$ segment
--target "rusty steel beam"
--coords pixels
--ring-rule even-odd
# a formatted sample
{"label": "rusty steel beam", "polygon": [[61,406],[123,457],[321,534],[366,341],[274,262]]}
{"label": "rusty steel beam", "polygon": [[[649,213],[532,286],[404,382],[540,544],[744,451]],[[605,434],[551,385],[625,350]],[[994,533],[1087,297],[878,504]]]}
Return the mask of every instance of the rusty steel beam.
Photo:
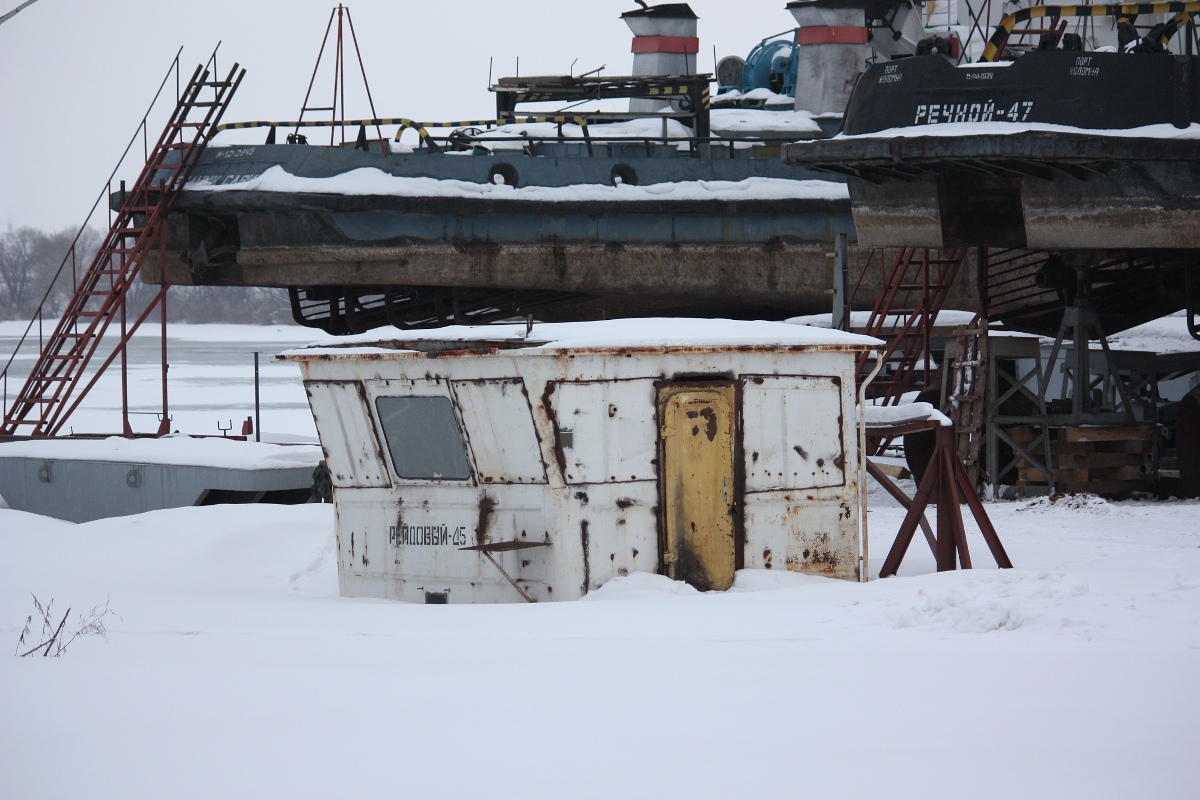
{"label": "rusty steel beam", "polygon": [[[931,502],[937,504],[937,530],[934,550],[938,572],[954,570],[960,563],[962,569],[971,569],[971,563],[960,504],[965,500],[983,535],[999,568],[1012,568],[1012,564],[962,464],[957,458],[954,427],[933,422],[921,423],[923,429],[936,431],[935,452],[901,526],[880,572],[880,578],[896,574],[925,510]],[[895,437],[899,427],[868,429],[868,436]],[[916,428],[910,423],[903,428],[911,432]]]}

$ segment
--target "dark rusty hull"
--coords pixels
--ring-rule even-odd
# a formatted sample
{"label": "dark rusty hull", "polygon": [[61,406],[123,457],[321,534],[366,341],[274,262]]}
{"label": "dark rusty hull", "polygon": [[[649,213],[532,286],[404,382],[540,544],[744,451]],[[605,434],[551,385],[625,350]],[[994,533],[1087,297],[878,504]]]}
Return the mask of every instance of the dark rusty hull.
{"label": "dark rusty hull", "polygon": [[1043,268],[1055,260],[1088,270],[1088,284],[1105,330],[1116,332],[1196,304],[1195,287],[1200,279],[1200,140],[1110,137],[1056,132],[1030,132],[1001,135],[854,138],[787,147],[784,158],[793,164],[849,175],[850,196],[860,247],[970,247],[977,250],[980,309],[992,319],[1021,330],[1051,335],[1057,331],[1067,290],[1074,289],[1074,278],[1065,287],[1047,279]]}
{"label": "dark rusty hull", "polygon": [[[330,303],[345,321],[330,325],[335,332],[349,332],[380,324],[431,325],[453,321],[456,306],[473,322],[485,319],[471,310],[491,310],[493,318],[531,313],[547,321],[653,314],[742,318],[777,318],[829,310],[832,281],[831,242],[839,231],[854,235],[849,200],[814,199],[727,201],[541,202],[242,192],[184,191],[170,217],[166,269],[153,257],[143,269],[143,279],[154,284],[292,287],[298,317],[325,328],[325,310],[309,316],[308,309]],[[964,286],[957,304],[973,308],[976,295]],[[405,298],[381,310],[384,294]],[[866,260],[852,247],[855,264]]]}
{"label": "dark rusty hull", "polygon": [[1200,58],[1194,56],[1039,50],[1010,62],[955,65],[937,55],[874,63],[859,79],[845,113],[844,133],[854,135],[914,127],[929,131],[944,123],[1039,123],[1093,130],[1129,129],[1156,124],[1185,128],[1192,122],[1200,122]]}
{"label": "dark rusty hull", "polygon": [[344,288],[352,292],[417,287],[475,292],[512,291],[538,297],[540,319],[574,319],[645,312],[759,317],[796,314],[825,309],[831,278],[830,243],[837,232],[853,232],[848,200],[672,203],[501,203],[471,200],[285,194],[270,192],[187,192],[180,199],[170,220],[165,271],[156,259],[144,266],[143,279],[151,283]]}
{"label": "dark rusty hull", "polygon": [[[736,200],[654,199],[558,202],[467,197],[358,196],[297,192],[184,189],[169,218],[166,262],[153,256],[143,269],[143,279],[153,284],[289,287],[296,319],[341,333],[389,322],[405,327],[533,314],[542,320],[564,320],[644,314],[777,318],[826,310],[832,278],[831,244],[839,232],[855,237],[848,199],[831,183],[822,197]],[[197,180],[210,184],[245,184],[274,166],[300,178],[328,178],[367,166],[395,176],[483,183],[500,162],[512,168],[517,187],[604,184],[615,166],[627,167],[641,184],[765,178],[799,180],[823,177],[787,166],[774,158],[688,158],[660,145],[598,147],[594,156],[570,151],[583,145],[542,145],[547,153],[442,156],[389,154],[323,147],[265,146],[212,149],[197,168]]]}
{"label": "dark rusty hull", "polygon": [[1028,132],[1004,135],[868,138],[790,145],[784,154],[789,163],[848,175],[853,213],[860,246],[958,247],[974,246],[1052,249],[1200,248],[1200,140],[1131,138],[1045,132]]}

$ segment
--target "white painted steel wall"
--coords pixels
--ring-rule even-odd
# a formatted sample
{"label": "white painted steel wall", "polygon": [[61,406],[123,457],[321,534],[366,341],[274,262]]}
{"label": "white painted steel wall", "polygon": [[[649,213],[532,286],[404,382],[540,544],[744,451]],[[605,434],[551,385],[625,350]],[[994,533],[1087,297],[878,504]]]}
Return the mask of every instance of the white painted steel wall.
{"label": "white painted steel wall", "polygon": [[[740,397],[737,430],[744,529],[744,567],[793,570],[854,580],[858,564],[858,454],[854,412],[854,347],[636,349],[617,352],[535,350],[423,354],[407,351],[285,356],[300,362],[334,480],[341,594],[426,602],[444,594],[448,602],[522,602],[521,596],[481,553],[458,549],[479,542],[543,542],[547,545],[493,554],[507,572],[536,601],[576,599],[618,575],[660,570],[657,382],[682,376],[733,379]],[[401,479],[379,419],[377,399],[389,396],[446,398],[464,432],[472,476],[467,480]]]}

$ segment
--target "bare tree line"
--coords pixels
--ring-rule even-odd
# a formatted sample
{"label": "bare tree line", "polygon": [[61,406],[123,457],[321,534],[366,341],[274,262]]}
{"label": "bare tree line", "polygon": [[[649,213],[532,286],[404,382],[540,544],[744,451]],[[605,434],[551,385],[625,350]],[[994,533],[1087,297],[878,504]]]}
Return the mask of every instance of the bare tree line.
{"label": "bare tree line", "polygon": [[[0,320],[29,320],[45,296],[47,317],[56,319],[60,316],[74,290],[73,274],[80,275],[86,270],[102,240],[102,234],[91,228],[83,229],[72,253],[75,230],[45,231],[32,227],[10,228],[0,235]],[[203,323],[226,322],[272,324],[291,322],[290,308],[285,290],[252,287],[174,286],[168,293],[168,320],[176,322]],[[140,313],[158,292],[159,287],[139,281],[131,287],[128,297],[128,313],[133,317]],[[157,319],[157,311],[150,318]]]}

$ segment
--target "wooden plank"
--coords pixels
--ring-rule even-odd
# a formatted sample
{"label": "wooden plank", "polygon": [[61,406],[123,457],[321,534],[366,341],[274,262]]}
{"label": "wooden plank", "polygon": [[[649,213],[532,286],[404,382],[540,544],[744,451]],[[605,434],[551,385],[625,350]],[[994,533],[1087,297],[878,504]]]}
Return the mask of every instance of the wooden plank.
{"label": "wooden plank", "polygon": [[[1056,467],[1053,471],[1055,484],[1084,484],[1099,481],[1140,481],[1143,477],[1140,465],[1102,468],[1087,467],[1061,468]],[[1036,467],[1031,466],[1026,468],[1018,468],[1018,479],[1030,483],[1039,482],[1046,482],[1045,474]]]}
{"label": "wooden plank", "polygon": [[951,391],[955,401],[951,415],[956,427],[957,460],[964,466],[970,484],[975,486],[978,476],[978,467],[984,417],[984,398],[987,379],[984,367],[987,363],[987,329],[985,325],[977,325],[980,319],[977,315],[973,325],[955,330],[956,357],[951,361],[952,371]]}
{"label": "wooden plank", "polygon": [[[1142,469],[1140,465],[1132,466],[1100,468],[1088,467],[1066,468],[1054,468],[1055,483],[1079,483],[1116,480],[1125,481],[1135,481],[1143,479]],[[1031,477],[1035,477],[1036,470],[1030,470]]]}
{"label": "wooden plank", "polygon": [[[1149,440],[1121,440],[1119,441],[1086,441],[1074,442],[1052,441],[1052,453],[1057,457],[1064,456],[1081,456],[1100,452],[1109,453],[1149,453],[1153,443]],[[1026,448],[1035,455],[1040,455],[1042,451],[1040,444]]]}
{"label": "wooden plank", "polygon": [[897,464],[877,463],[876,465],[880,472],[890,478],[899,479],[907,479],[912,477],[911,473],[906,466]]}
{"label": "wooden plank", "polygon": [[1137,481],[1142,479],[1141,465],[1136,466],[1129,466],[1098,469],[1090,469],[1091,480],[1102,480]]}
{"label": "wooden plank", "polygon": [[1055,454],[1054,464],[1056,468],[1102,468],[1132,466],[1140,467],[1144,461],[1144,456],[1140,453],[1118,452],[1094,452],[1085,454]]}
{"label": "wooden plank", "polygon": [[1137,440],[1149,439],[1152,433],[1150,425],[1128,425],[1126,426],[1107,426],[1066,428],[1060,429],[1062,440],[1067,442],[1096,441]]}
{"label": "wooden plank", "polygon": [[1056,457],[1062,455],[1085,455],[1095,452],[1095,442],[1065,442],[1056,440],[1052,442],[1052,452]]}
{"label": "wooden plank", "polygon": [[1079,469],[1056,469],[1054,471],[1056,484],[1077,483],[1086,483],[1090,480],[1089,470],[1085,468]]}
{"label": "wooden plank", "polygon": [[1025,427],[1013,427],[1005,429],[1006,433],[1015,441],[1022,443],[1028,442],[1034,440],[1041,433],[1040,429]]}
{"label": "wooden plank", "polygon": [[1093,443],[1096,451],[1110,453],[1118,452],[1133,453],[1149,453],[1152,449],[1152,441],[1148,439],[1144,440],[1131,440],[1100,442]]}
{"label": "wooden plank", "polygon": [[[1051,450],[1056,459],[1063,458],[1085,458],[1097,453],[1112,454],[1120,453],[1129,454],[1140,454],[1149,453],[1153,443],[1148,440],[1124,440],[1122,441],[1090,442],[1064,442],[1058,441],[1052,442]],[[1030,445],[1025,448],[1033,455],[1038,456],[1043,454],[1044,450],[1040,443],[1036,445]]]}

